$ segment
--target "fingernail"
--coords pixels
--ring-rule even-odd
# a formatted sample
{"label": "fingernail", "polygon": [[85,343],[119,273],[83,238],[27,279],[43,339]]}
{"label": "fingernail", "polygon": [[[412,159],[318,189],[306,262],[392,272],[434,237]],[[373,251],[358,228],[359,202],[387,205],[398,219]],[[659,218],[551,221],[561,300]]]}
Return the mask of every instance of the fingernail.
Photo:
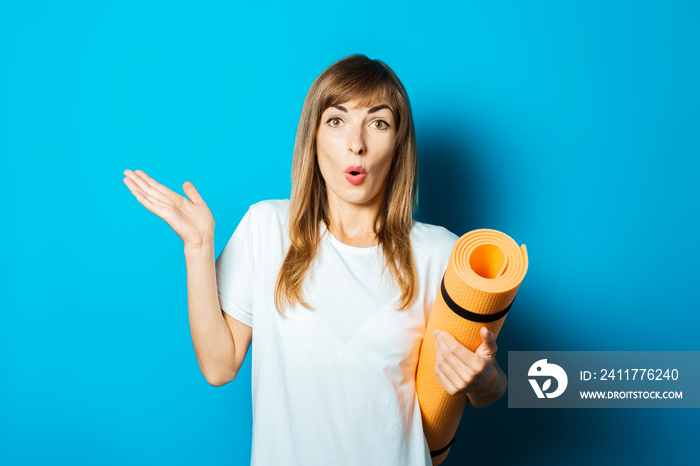
{"label": "fingernail", "polygon": [[436,340],[439,336],[439,332],[436,328],[436,330],[434,330],[433,335],[434,333],[434,337]]}

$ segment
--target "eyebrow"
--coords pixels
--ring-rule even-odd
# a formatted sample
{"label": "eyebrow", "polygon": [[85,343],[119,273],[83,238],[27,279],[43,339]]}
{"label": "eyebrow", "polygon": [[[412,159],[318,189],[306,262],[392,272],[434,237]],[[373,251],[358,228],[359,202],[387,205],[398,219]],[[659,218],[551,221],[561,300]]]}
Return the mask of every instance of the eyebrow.
{"label": "eyebrow", "polygon": [[[390,106],[386,104],[382,104],[382,105],[375,106],[368,109],[367,113],[370,114],[375,112],[381,109],[386,108],[393,112]],[[346,113],[349,111],[344,107],[340,105],[333,105],[333,107],[337,108],[337,109]]]}

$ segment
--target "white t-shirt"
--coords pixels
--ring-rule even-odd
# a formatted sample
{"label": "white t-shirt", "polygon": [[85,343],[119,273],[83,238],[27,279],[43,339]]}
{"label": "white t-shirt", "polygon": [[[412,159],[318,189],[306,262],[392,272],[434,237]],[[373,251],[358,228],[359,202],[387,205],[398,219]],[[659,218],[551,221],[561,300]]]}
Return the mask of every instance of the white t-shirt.
{"label": "white t-shirt", "polygon": [[401,292],[388,269],[380,276],[384,260],[380,246],[360,248],[345,244],[330,234],[322,221],[322,245],[304,284],[304,295],[312,310],[299,305],[286,309],[286,318],[279,315],[274,305],[274,289],[278,273],[290,243],[288,224],[289,200],[268,200],[252,205],[239,224],[216,262],[217,285],[221,307],[228,314],[253,328],[252,357],[253,438],[251,464],[255,466],[364,465],[399,466],[432,465],[425,436],[414,382],[419,353],[428,318],[453,247],[458,237],[443,227],[415,222],[411,239],[418,276],[418,295],[410,307],[402,311],[395,310]]}

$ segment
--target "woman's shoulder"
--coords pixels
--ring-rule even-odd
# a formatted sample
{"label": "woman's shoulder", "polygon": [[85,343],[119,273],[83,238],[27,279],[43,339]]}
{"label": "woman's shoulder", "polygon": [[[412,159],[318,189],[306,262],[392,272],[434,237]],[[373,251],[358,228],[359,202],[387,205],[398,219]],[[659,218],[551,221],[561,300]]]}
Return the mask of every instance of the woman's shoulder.
{"label": "woman's shoulder", "polygon": [[251,205],[249,209],[251,214],[257,222],[276,222],[285,223],[288,218],[289,206],[289,199],[272,199],[270,200],[263,200]]}
{"label": "woman's shoulder", "polygon": [[271,252],[276,250],[277,247],[284,248],[288,241],[288,230],[289,224],[288,220],[289,204],[289,200],[281,199],[273,199],[271,200],[263,200],[250,205],[248,212],[246,214],[249,220],[250,233],[255,249],[258,254],[267,254],[270,258],[277,257]]}
{"label": "woman's shoulder", "polygon": [[414,249],[417,253],[424,252],[429,254],[434,253],[443,255],[447,253],[448,257],[459,237],[448,229],[444,227],[437,225],[414,221],[413,228],[411,234],[411,239]]}

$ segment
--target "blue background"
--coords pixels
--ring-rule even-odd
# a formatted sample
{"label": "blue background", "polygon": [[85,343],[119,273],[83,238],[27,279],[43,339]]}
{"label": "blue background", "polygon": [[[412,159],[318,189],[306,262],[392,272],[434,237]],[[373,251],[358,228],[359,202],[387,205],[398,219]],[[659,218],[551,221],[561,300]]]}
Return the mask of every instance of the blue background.
{"label": "blue background", "polygon": [[[458,235],[475,228],[496,228],[527,245],[532,263],[499,339],[498,361],[505,367],[508,350],[699,350],[697,292],[699,252],[697,237],[700,82],[698,8],[694,2],[474,2],[433,6],[403,2],[314,3],[312,7],[289,3],[177,2],[0,2],[0,191],[2,258],[0,305],[0,462],[7,464],[249,464],[251,431],[250,357],[235,382],[216,389],[199,372],[189,332],[185,264],[181,239],[164,222],[141,205],[122,182],[124,169],[140,169],[180,194],[184,181],[192,181],[215,214],[217,257],[249,205],[260,200],[289,197],[292,149],[304,97],[315,77],[335,60],[356,52],[386,61],[403,81],[412,102],[420,154],[420,220],[445,226]],[[697,409],[508,410],[506,397],[484,410],[466,410],[446,466],[486,460],[497,464],[684,464],[696,460]]]}

